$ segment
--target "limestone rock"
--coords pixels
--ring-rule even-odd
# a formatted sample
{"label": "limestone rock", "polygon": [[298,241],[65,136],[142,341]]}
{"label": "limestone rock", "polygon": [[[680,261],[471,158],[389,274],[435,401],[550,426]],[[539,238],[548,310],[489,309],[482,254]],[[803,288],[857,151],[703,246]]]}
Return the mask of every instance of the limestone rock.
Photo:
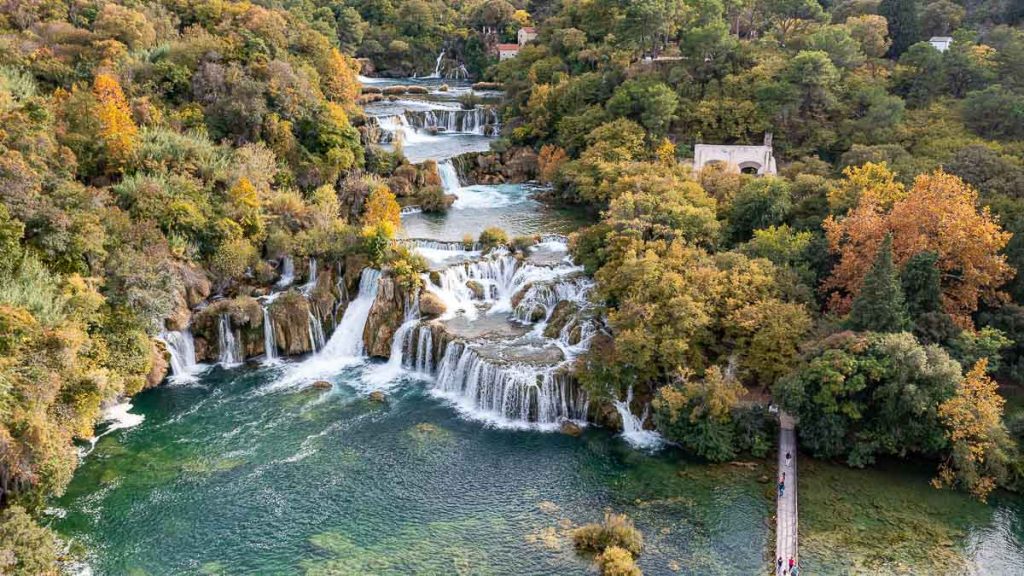
{"label": "limestone rock", "polygon": [[145,388],[151,388],[157,386],[162,382],[169,372],[169,354],[164,343],[158,340],[152,340],[151,360],[152,366],[146,377],[146,381]]}
{"label": "limestone rock", "polygon": [[479,282],[475,280],[470,280],[466,282],[466,286],[473,294],[473,298],[481,300],[485,298],[485,289],[483,285]]}
{"label": "limestone rock", "polygon": [[424,291],[420,297],[420,311],[423,316],[429,318],[436,318],[442,315],[446,312],[446,307],[443,301],[433,293]]}
{"label": "limestone rock", "polygon": [[390,357],[391,342],[395,332],[404,320],[405,299],[391,275],[387,274],[381,277],[376,298],[370,309],[363,335],[364,345],[367,355],[382,358]]}
{"label": "limestone rock", "polygon": [[269,313],[273,323],[275,338],[279,351],[284,355],[295,355],[311,352],[313,348],[309,335],[309,318],[310,310],[309,303],[303,295],[297,291],[293,290],[281,295],[269,305]]}
{"label": "limestone rock", "polygon": [[382,403],[386,402],[386,397],[383,391],[375,390],[369,394],[369,400],[378,403]]}
{"label": "limestone rock", "polygon": [[568,420],[562,422],[560,428],[560,432],[567,435],[575,437],[579,437],[583,432],[581,427],[575,423]]}
{"label": "limestone rock", "polygon": [[316,390],[328,390],[332,388],[332,384],[330,382],[323,380],[319,380],[314,382],[309,387]]}

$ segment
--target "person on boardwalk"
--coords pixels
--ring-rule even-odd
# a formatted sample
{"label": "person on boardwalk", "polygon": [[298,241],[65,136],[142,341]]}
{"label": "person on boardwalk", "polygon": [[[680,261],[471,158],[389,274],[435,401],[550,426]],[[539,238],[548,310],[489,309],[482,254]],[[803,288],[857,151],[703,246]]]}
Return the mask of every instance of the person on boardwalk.
{"label": "person on boardwalk", "polygon": [[785,463],[787,468],[791,467],[792,461],[792,456],[791,454],[788,450],[785,456]]}
{"label": "person on boardwalk", "polygon": [[779,555],[777,562],[777,572],[781,571],[783,563],[783,558]]}
{"label": "person on boardwalk", "polygon": [[779,497],[780,497],[784,496],[785,486],[785,479],[784,475],[783,475],[778,484]]}
{"label": "person on boardwalk", "polygon": [[795,563],[795,562],[793,558],[791,556],[788,561],[788,567],[791,572],[794,567]]}

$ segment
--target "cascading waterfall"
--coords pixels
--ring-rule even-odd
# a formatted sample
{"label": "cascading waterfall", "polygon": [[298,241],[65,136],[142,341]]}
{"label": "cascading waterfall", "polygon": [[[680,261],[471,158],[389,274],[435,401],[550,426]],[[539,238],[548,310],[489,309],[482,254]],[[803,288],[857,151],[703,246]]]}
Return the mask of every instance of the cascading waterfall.
{"label": "cascading waterfall", "polygon": [[[486,259],[451,266],[439,273],[440,287],[427,283],[428,289],[440,298],[445,304],[450,315],[460,312],[471,318],[477,315],[477,302],[490,303],[489,313],[511,311],[511,297],[529,283],[554,280],[559,277],[579,272],[582,268],[571,265],[543,266],[521,261],[504,250],[498,250]],[[475,293],[468,285],[471,281],[479,284],[482,289],[482,294]]]}
{"label": "cascading waterfall", "polygon": [[462,186],[456,169],[450,158],[437,163],[437,173],[441,180],[443,189],[447,194],[457,190]]}
{"label": "cascading waterfall", "polygon": [[364,355],[363,333],[368,316],[373,303],[376,298],[381,271],[367,267],[362,273],[357,297],[348,305],[338,326],[318,356],[328,358],[356,358]]}
{"label": "cascading waterfall", "polygon": [[461,133],[488,136],[499,136],[499,118],[497,110],[488,106],[478,106],[472,109],[450,108],[436,108],[425,110],[405,110],[404,115],[404,125],[416,130],[424,130],[432,132]]}
{"label": "cascading waterfall", "polygon": [[481,357],[475,349],[462,342],[452,342],[446,348],[438,367],[434,392],[451,400],[464,411],[473,417],[508,426],[536,425],[551,427],[566,419],[584,421],[587,415],[588,403],[587,395],[571,378],[559,372],[557,367],[546,366],[540,367],[523,364],[498,364]]}
{"label": "cascading waterfall", "polygon": [[422,208],[418,205],[411,205],[402,207],[400,211],[400,215],[403,216],[415,214],[422,213]]}
{"label": "cascading waterfall", "polygon": [[179,331],[165,331],[160,333],[159,337],[164,343],[171,357],[170,364],[172,375],[180,377],[188,375],[195,371],[197,365],[193,335],[190,329]]}
{"label": "cascading waterfall", "polygon": [[319,316],[311,310],[308,314],[308,326],[309,338],[312,351],[316,352],[323,349],[325,345],[325,334]]}
{"label": "cascading waterfall", "polygon": [[441,70],[442,60],[445,54],[445,50],[443,48],[438,55],[435,64],[435,68],[433,73],[427,78],[441,78]]}
{"label": "cascading waterfall", "polygon": [[276,336],[271,315],[269,311],[269,307],[272,300],[266,300],[263,304],[264,344],[265,354],[265,359],[268,363],[276,361],[278,357],[277,349]]}
{"label": "cascading waterfall", "polygon": [[286,256],[282,259],[281,266],[281,276],[275,286],[279,288],[284,288],[290,286],[294,281],[295,274],[294,261],[291,256]]}
{"label": "cascading waterfall", "polygon": [[244,361],[244,355],[240,343],[237,338],[231,325],[231,320],[229,314],[222,314],[219,321],[218,330],[219,359],[220,363],[226,366],[231,366],[239,364]]}
{"label": "cascading waterfall", "polygon": [[413,353],[406,363],[417,372],[423,374],[432,375],[434,370],[433,331],[430,325],[424,325],[422,324],[417,327],[415,334],[415,349],[410,351]]}
{"label": "cascading waterfall", "polygon": [[313,289],[316,285],[318,278],[318,274],[317,261],[315,257],[310,257],[309,260],[308,267],[307,282],[304,288],[307,292]]}
{"label": "cascading waterfall", "polygon": [[664,442],[662,438],[657,432],[643,429],[643,423],[648,415],[648,406],[641,417],[637,417],[631,411],[630,406],[633,400],[633,387],[629,386],[626,401],[617,400],[613,403],[621,418],[623,430],[622,436],[625,441],[636,448],[654,449],[661,446]]}
{"label": "cascading waterfall", "polygon": [[589,278],[579,277],[559,281],[554,283],[535,283],[528,288],[513,312],[513,319],[523,323],[531,323],[536,320],[535,316],[538,311],[543,311],[543,315],[539,320],[548,321],[558,303],[562,301],[569,301],[581,307],[587,304],[590,292],[594,284]]}

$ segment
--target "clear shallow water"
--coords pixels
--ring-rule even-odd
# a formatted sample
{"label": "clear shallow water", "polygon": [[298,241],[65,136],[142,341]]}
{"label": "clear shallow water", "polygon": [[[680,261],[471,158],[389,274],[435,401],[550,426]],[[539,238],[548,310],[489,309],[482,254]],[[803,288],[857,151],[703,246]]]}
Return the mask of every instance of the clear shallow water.
{"label": "clear shallow water", "polygon": [[383,406],[367,400],[358,383],[364,366],[349,367],[335,377],[333,391],[290,390],[266,393],[282,368],[213,369],[191,386],[167,386],[142,393],[133,400],[135,412],[146,417],[139,426],[105,435],[80,467],[65,496],[53,504],[67,512],[54,526],[91,552],[89,563],[95,574],[198,574],[585,574],[590,562],[575,553],[566,535],[571,525],[597,520],[605,507],[631,514],[648,542],[640,563],[646,574],[671,574],[678,567],[700,573],[752,574],[763,567],[771,502],[753,471],[739,472],[733,467],[690,466],[670,452],[653,457],[634,451],[606,432],[590,428],[581,439],[557,434],[490,429],[460,418],[451,407],[427,394],[424,381],[404,380]]}
{"label": "clear shallow water", "polygon": [[477,238],[485,228],[496,226],[506,231],[510,238],[515,236],[545,233],[570,233],[589,223],[583,212],[564,209],[555,209],[539,202],[531,197],[538,191],[535,187],[519,184],[499,185],[476,185],[463,187],[453,192],[459,197],[446,215],[440,215],[419,213],[403,216],[401,236],[407,238],[429,238],[439,240],[461,240],[467,234]]}

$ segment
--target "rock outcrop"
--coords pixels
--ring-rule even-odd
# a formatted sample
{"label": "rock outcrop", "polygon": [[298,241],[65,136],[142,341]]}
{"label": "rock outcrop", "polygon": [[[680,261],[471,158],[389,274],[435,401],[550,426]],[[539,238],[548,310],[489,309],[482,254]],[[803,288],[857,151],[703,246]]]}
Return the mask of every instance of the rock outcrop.
{"label": "rock outcrop", "polygon": [[309,323],[310,305],[306,298],[300,293],[294,290],[285,293],[278,297],[269,305],[268,310],[273,324],[275,338],[279,351],[285,355],[295,355],[307,353],[313,351],[313,344],[310,339],[309,330]]}
{"label": "rock outcrop", "polygon": [[471,184],[485,184],[520,183],[536,179],[538,168],[538,158],[536,153],[528,147],[510,148],[504,152],[491,152],[469,153],[455,157],[453,161],[463,182]]}
{"label": "rock outcrop", "polygon": [[262,305],[255,299],[249,296],[240,296],[235,298],[220,300],[205,307],[193,316],[192,329],[196,345],[196,353],[197,361],[214,361],[219,357],[218,336],[220,317],[225,314],[229,317],[231,326],[240,337],[243,354],[246,358],[264,354]]}
{"label": "rock outcrop", "polygon": [[391,345],[394,334],[403,321],[405,313],[405,298],[395,281],[390,275],[386,274],[380,278],[377,297],[370,309],[363,335],[364,344],[367,355],[375,357],[386,358],[390,356]]}
{"label": "rock outcrop", "polygon": [[420,301],[420,312],[423,317],[429,319],[440,317],[447,311],[446,306],[442,300],[434,294],[430,292],[425,291],[421,294]]}

